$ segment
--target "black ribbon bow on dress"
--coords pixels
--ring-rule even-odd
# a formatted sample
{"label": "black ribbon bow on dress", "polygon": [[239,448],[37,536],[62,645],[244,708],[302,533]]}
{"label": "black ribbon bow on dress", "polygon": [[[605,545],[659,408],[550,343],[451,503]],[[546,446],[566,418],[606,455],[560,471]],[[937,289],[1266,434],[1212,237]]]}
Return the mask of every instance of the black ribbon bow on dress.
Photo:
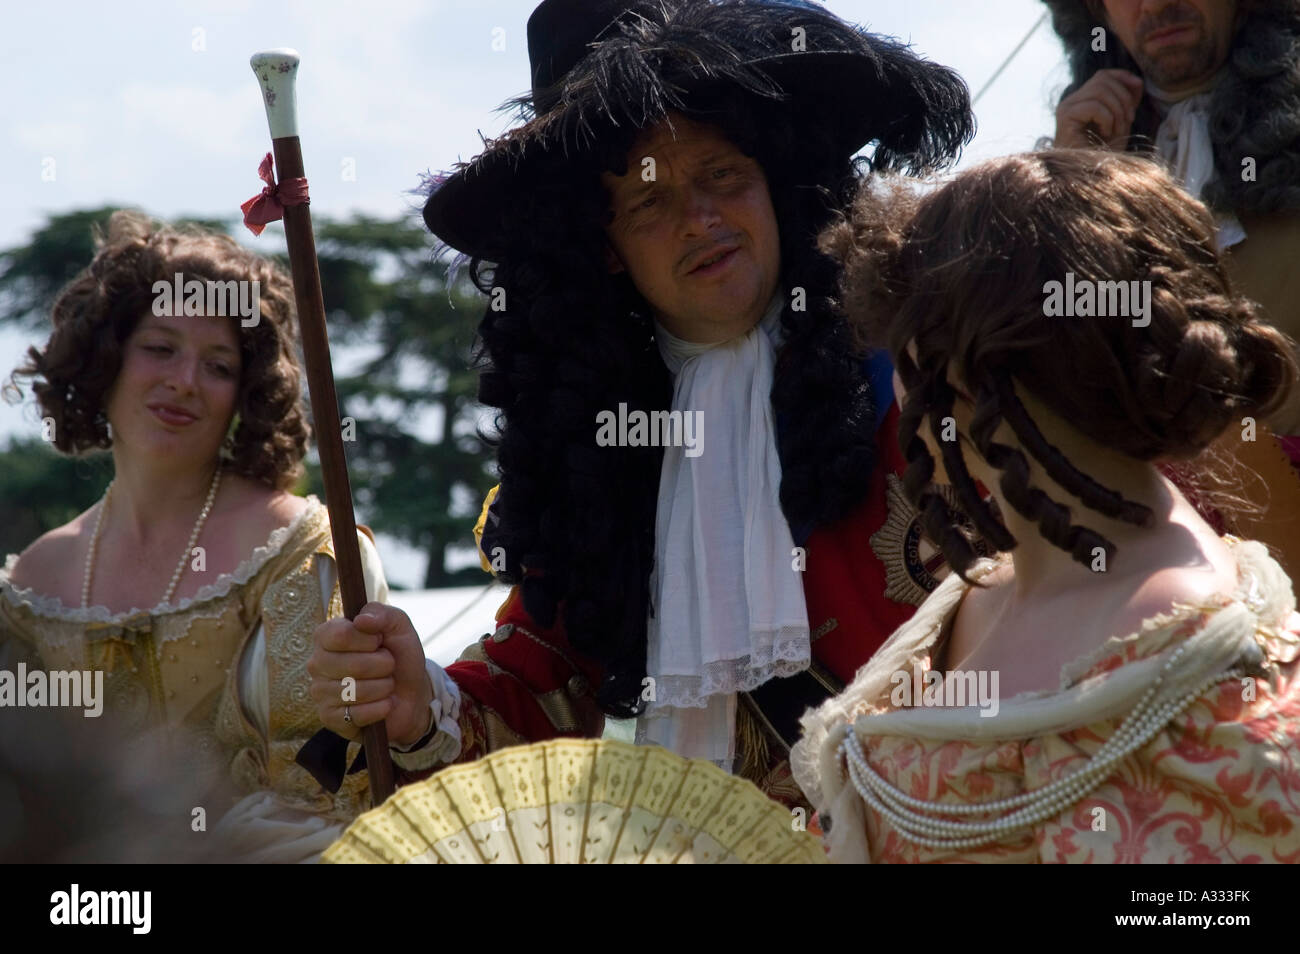
{"label": "black ribbon bow on dress", "polygon": [[295,762],[305,769],[331,794],[338,792],[346,775],[352,775],[367,768],[364,746],[350,767],[346,767],[348,740],[326,728],[322,728],[303,745],[295,756]]}

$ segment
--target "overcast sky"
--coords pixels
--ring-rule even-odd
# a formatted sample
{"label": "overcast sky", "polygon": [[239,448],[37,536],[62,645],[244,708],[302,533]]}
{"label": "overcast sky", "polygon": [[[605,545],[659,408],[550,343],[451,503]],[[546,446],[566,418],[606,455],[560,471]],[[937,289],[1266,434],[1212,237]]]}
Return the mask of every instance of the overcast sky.
{"label": "overcast sky", "polygon": [[[480,135],[495,137],[510,123],[495,107],[529,87],[526,28],[534,0],[225,0],[177,2],[49,0],[7,5],[0,35],[0,86],[7,94],[0,120],[0,249],[23,244],[50,214],[113,204],[136,206],[158,216],[230,217],[261,185],[255,169],[270,145],[263,109],[248,59],[257,50],[290,45],[303,55],[297,87],[301,133],[314,213],[341,217],[356,211],[389,218],[410,211],[421,171],[443,169],[480,151]],[[1045,10],[1040,0],[831,0],[824,5],[847,20],[908,42],[924,57],[954,67],[977,92]],[[980,132],[961,163],[1032,148],[1037,137],[1051,132],[1051,104],[1067,76],[1059,44],[1045,22],[976,107]],[[0,405],[0,438],[36,427],[34,413]],[[0,369],[6,376],[27,339],[0,332]],[[280,227],[274,224],[260,239],[240,235],[251,248],[280,249]]]}
{"label": "overcast sky", "polygon": [[[290,45],[302,53],[298,90],[302,136],[315,211],[335,215],[357,210],[385,216],[401,213],[422,169],[440,169],[479,152],[478,131],[495,136],[509,123],[494,107],[529,86],[525,26],[532,0],[291,0],[287,2],[55,2],[8,4],[0,42],[0,78],[8,94],[0,126],[0,248],[22,242],[47,214],[111,202],[137,205],[162,216],[229,214],[260,186],[254,171],[269,143],[264,114],[247,58],[258,49]],[[1045,9],[1038,0],[831,0],[826,6],[844,18],[911,43],[920,54],[958,70],[976,91]],[[967,160],[1033,147],[1034,138],[1050,130],[1049,97],[1065,77],[1059,46],[1045,23],[977,107],[981,130]],[[355,181],[343,178],[344,161],[355,161]],[[503,29],[504,50],[493,51],[494,30]]]}

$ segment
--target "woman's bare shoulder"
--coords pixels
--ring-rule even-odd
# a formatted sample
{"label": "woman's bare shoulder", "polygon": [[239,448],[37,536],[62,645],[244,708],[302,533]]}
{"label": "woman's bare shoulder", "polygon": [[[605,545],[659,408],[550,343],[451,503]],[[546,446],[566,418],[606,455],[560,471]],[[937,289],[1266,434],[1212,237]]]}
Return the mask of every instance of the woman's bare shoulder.
{"label": "woman's bare shoulder", "polygon": [[1232,550],[1220,540],[1215,538],[1210,540],[1198,540],[1200,560],[1179,565],[1163,566],[1153,570],[1133,593],[1126,607],[1128,617],[1144,620],[1168,613],[1177,605],[1202,605],[1220,596],[1233,594],[1238,588],[1238,565]]}
{"label": "woman's bare shoulder", "polygon": [[93,518],[101,504],[97,504],[67,523],[43,534],[30,544],[20,555],[10,574],[9,580],[16,587],[33,589],[43,595],[63,597],[66,587],[59,584],[65,581],[70,570],[80,566],[86,547],[86,541],[93,528]]}
{"label": "woman's bare shoulder", "polygon": [[1005,599],[1010,591],[1010,584],[1014,578],[1014,566],[1008,560],[978,578],[979,585],[969,586],[957,605],[950,623],[948,644],[943,653],[947,668],[966,659],[993,630],[994,621],[998,619]]}
{"label": "woman's bare shoulder", "polygon": [[237,536],[246,544],[245,549],[251,549],[265,544],[274,531],[291,524],[310,506],[307,500],[282,490],[277,490],[241,477],[231,477],[232,492],[225,519],[238,529]]}

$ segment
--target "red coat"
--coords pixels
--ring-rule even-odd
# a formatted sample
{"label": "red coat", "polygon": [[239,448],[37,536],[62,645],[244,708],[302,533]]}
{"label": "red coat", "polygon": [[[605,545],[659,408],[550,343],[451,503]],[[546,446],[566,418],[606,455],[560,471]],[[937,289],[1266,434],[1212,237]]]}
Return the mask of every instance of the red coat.
{"label": "red coat", "polygon": [[[869,476],[870,490],[855,511],[837,522],[815,530],[806,543],[805,596],[813,642],[813,659],[846,684],[895,629],[909,618],[935,584],[926,567],[936,569],[932,549],[920,542],[915,510],[904,500],[898,478],[905,464],[897,442],[898,408],[892,404],[877,431],[877,465]],[[459,761],[474,759],[501,745],[537,741],[560,735],[592,735],[600,733],[601,719],[590,690],[599,681],[600,667],[572,650],[564,634],[562,620],[549,630],[538,627],[526,612],[516,587],[497,613],[498,631],[469,649],[469,656],[446,668],[463,693],[461,726],[466,731]]]}

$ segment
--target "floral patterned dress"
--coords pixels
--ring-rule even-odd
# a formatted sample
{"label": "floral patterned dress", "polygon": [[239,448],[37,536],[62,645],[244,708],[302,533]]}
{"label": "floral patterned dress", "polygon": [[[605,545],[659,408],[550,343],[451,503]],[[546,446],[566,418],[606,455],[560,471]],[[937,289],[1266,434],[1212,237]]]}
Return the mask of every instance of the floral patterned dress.
{"label": "floral patterned dress", "polygon": [[[793,760],[796,777],[821,813],[831,860],[852,862],[1291,863],[1300,861],[1300,617],[1289,580],[1261,544],[1226,538],[1239,564],[1239,588],[1201,605],[1179,605],[1063,668],[1059,690],[1021,694],[1002,703],[996,716],[982,719],[972,708],[899,709],[891,705],[892,673],[929,667],[929,657],[968,586],[953,575],[859,673],[845,693],[807,714]],[[977,845],[963,845],[898,814],[858,768],[855,782],[846,765],[845,741],[851,730],[874,777],[925,806],[925,818],[951,822],[992,821],[1014,808],[957,814],[946,806],[985,804],[1036,792],[1082,769],[1115,733],[1160,673],[1187,674],[1187,705],[1156,730],[1149,740],[1116,763],[1084,797],[1043,802],[1045,816]],[[977,580],[997,565],[983,560],[969,575]]]}

